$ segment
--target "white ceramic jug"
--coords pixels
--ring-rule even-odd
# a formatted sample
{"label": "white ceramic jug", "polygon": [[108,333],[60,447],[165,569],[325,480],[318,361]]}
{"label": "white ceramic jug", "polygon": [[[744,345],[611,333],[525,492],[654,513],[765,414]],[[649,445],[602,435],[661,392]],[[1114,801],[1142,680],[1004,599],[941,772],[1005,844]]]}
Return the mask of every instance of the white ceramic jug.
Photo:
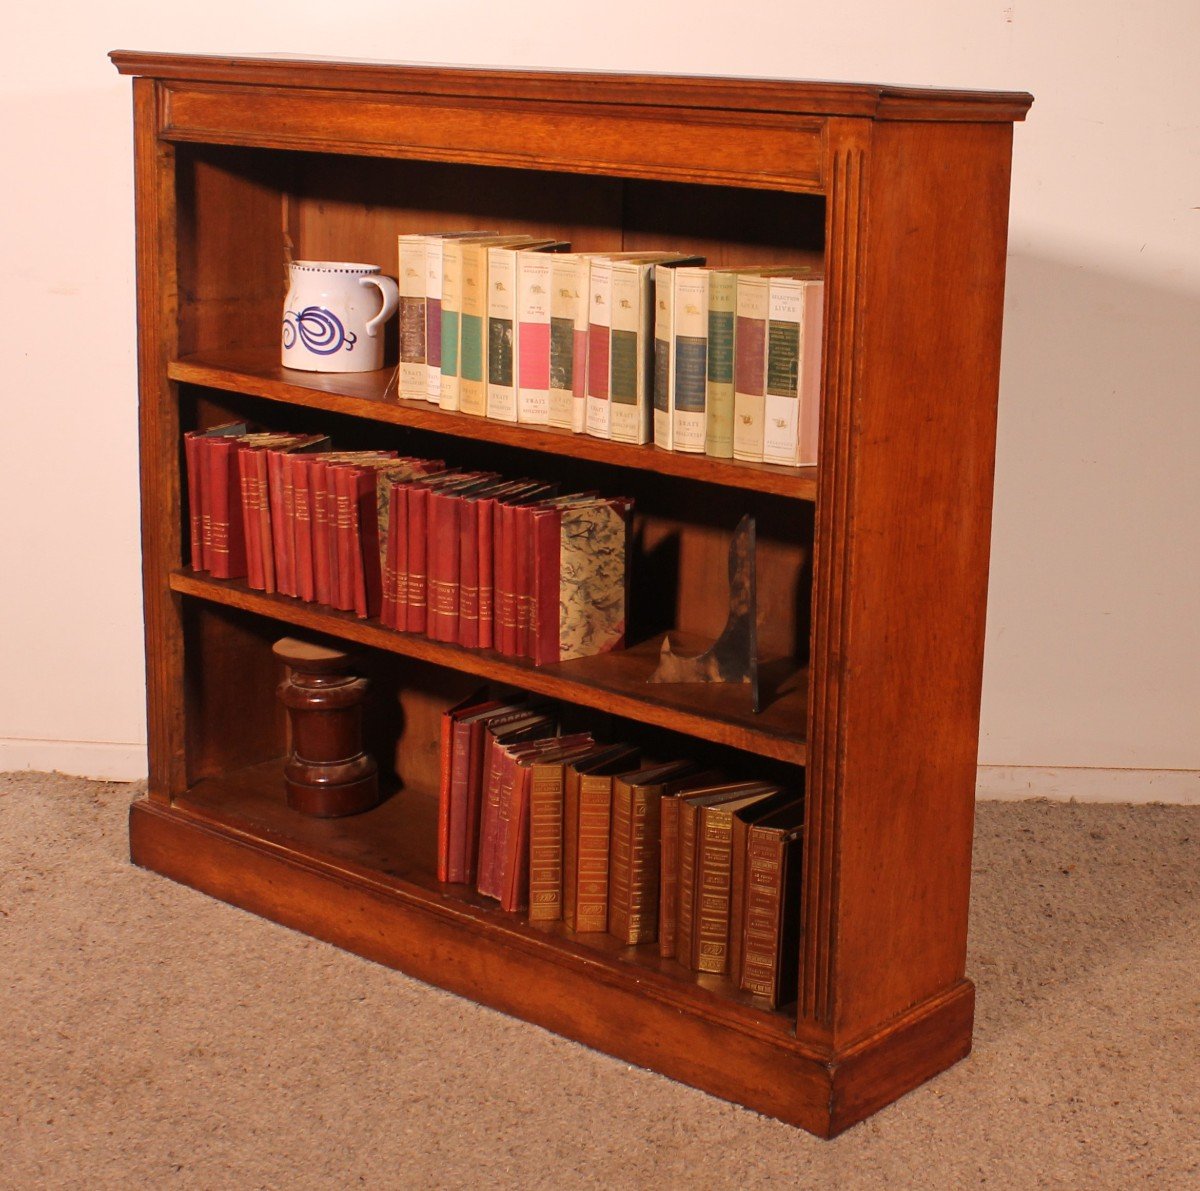
{"label": "white ceramic jug", "polygon": [[397,282],[382,274],[379,266],[358,263],[302,260],[289,263],[290,285],[284,307],[282,330],[282,364],[289,368],[321,372],[358,372],[373,371],[383,368],[383,325],[395,312],[398,305]]}

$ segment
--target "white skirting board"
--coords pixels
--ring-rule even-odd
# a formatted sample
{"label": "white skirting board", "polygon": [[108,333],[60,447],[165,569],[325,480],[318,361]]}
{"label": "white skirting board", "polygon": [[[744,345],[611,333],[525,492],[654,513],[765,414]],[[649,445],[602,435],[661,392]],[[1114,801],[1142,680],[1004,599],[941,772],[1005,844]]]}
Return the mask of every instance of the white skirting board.
{"label": "white skirting board", "polygon": [[146,743],[124,743],[0,738],[0,772],[27,770],[52,771],[104,781],[129,782],[144,779],[147,775]]}
{"label": "white skirting board", "polygon": [[[982,800],[1018,800],[1042,798],[1060,801],[1123,803],[1164,803],[1200,805],[1200,770],[980,765],[977,772],[976,798]],[[109,781],[138,781],[147,775],[146,746],[142,743],[85,742],[24,739],[0,739],[0,771],[41,770]]]}
{"label": "white skirting board", "polygon": [[980,765],[977,770],[976,800],[1021,800],[1039,798],[1061,801],[1108,803],[1166,803],[1192,805],[1200,804],[1200,770]]}

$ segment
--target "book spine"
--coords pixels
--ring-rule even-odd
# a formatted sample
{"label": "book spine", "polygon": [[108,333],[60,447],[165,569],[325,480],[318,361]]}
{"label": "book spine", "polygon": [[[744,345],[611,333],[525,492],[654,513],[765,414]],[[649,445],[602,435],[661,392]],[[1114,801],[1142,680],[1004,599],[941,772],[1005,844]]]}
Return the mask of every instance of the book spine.
{"label": "book spine", "polygon": [[660,810],[659,890],[659,909],[658,940],[660,956],[668,958],[675,956],[677,929],[679,861],[678,851],[680,799],[668,798],[661,801]]}
{"label": "book spine", "polygon": [[264,590],[264,585],[259,516],[257,506],[257,484],[254,460],[255,450],[242,446],[237,454],[241,510],[246,553],[247,585],[256,590]]}
{"label": "book spine", "polygon": [[736,274],[717,270],[710,274],[707,364],[705,453],[713,457],[731,458],[733,453],[736,287]]}
{"label": "book spine", "polygon": [[694,966],[698,971],[719,974],[728,970],[728,944],[730,920],[731,838],[731,813],[719,807],[700,808],[696,834],[696,858],[693,915],[693,946]]}
{"label": "book spine", "polygon": [[633,790],[626,782],[617,779],[612,782],[609,881],[608,933],[624,945],[630,945],[631,893]]}
{"label": "book spine", "polygon": [[533,766],[530,792],[529,921],[557,921],[562,918],[564,766],[560,763]]}
{"label": "book spine", "polygon": [[392,505],[389,520],[389,537],[392,544],[393,567],[395,572],[394,608],[392,626],[400,631],[408,631],[409,579],[409,500],[410,488],[406,483],[393,486]]}
{"label": "book spine", "polygon": [[479,587],[478,610],[478,648],[489,649],[494,648],[494,593],[495,587],[494,536],[497,501],[488,499],[480,503],[478,515],[478,561]]}
{"label": "book spine", "polygon": [[580,269],[583,262],[572,254],[550,254],[551,270],[551,285],[548,399],[548,425],[563,429],[573,429],[573,418],[575,369],[575,317],[578,300]]}
{"label": "book spine", "polygon": [[275,575],[275,590],[284,595],[292,594],[290,575],[290,534],[288,530],[289,522],[285,505],[284,462],[286,456],[284,452],[272,449],[265,452],[267,457],[268,485],[272,532],[272,541]]}
{"label": "book spine", "polygon": [[381,580],[377,517],[376,474],[373,469],[353,469],[350,475],[350,488],[352,499],[352,538],[355,563],[355,612],[362,618],[378,616],[381,599]]}
{"label": "book spine", "polygon": [[779,834],[751,827],[747,846],[747,884],[743,930],[744,952],[740,984],[742,990],[773,1000],[776,994],[778,968],[780,915],[782,896],[782,847]]}
{"label": "book spine", "polygon": [[447,876],[439,879],[457,883],[467,882],[467,859],[470,765],[471,725],[453,722],[450,735],[450,771],[447,787],[448,802],[446,827],[447,835],[446,856]]}
{"label": "book spine", "polygon": [[[498,247],[487,249],[487,371],[486,414],[491,419],[512,422],[517,421],[516,373],[519,364],[515,324],[517,306],[517,251]],[[474,411],[464,407],[464,413]]]}
{"label": "book spine", "polygon": [[426,310],[425,237],[420,235],[401,235],[399,239],[399,343],[400,353],[399,396],[403,399],[425,400],[427,385],[426,362]]}
{"label": "book spine", "polygon": [[628,942],[632,945],[655,942],[658,936],[659,902],[660,815],[662,802],[660,790],[634,786],[631,807],[629,922]]}
{"label": "book spine", "polygon": [[393,517],[394,501],[392,483],[388,481],[382,491],[381,499],[386,503],[386,515],[380,518],[380,531],[382,538],[381,583],[381,603],[379,615],[380,623],[386,627],[396,628],[396,558]]}
{"label": "book spine", "polygon": [[237,470],[237,442],[231,437],[223,436],[207,440],[209,466],[205,479],[205,489],[209,495],[210,523],[210,539],[204,545],[204,556],[212,577],[226,579],[239,578],[246,573],[245,545],[240,504],[240,482]]}
{"label": "book spine", "polygon": [[562,840],[562,920],[568,929],[575,930],[577,922],[578,890],[580,787],[581,775],[568,765],[564,773],[564,786]]}
{"label": "book spine", "polygon": [[310,602],[315,598],[311,504],[308,467],[309,460],[301,453],[286,455],[286,465],[290,474],[293,509],[293,552],[296,596]]}
{"label": "book spine", "polygon": [[534,613],[534,508],[529,505],[518,505],[513,507],[513,531],[509,542],[513,555],[513,585],[515,621],[514,656],[531,658],[534,652],[532,629]]}
{"label": "book spine", "polygon": [[531,251],[516,252],[517,291],[516,400],[516,418],[518,422],[543,426],[549,423],[550,378],[551,370],[551,308],[552,286],[551,273],[553,254]]}
{"label": "book spine", "polygon": [[508,778],[507,770],[511,757],[492,739],[485,749],[486,760],[479,837],[478,863],[476,879],[477,892],[486,896],[496,896],[494,892],[496,875],[496,848],[500,830],[501,806],[503,802],[505,783]]}
{"label": "book spine", "polygon": [[799,391],[803,336],[804,282],[793,278],[771,278],[768,284],[767,358],[763,427],[763,462],[796,465],[799,461]]}
{"label": "book spine", "polygon": [[799,466],[815,466],[818,460],[823,362],[824,284],[821,280],[805,281],[805,300],[804,331],[801,362],[799,429]]}
{"label": "book spine", "polygon": [[586,432],[592,436],[606,439],[611,437],[610,366],[611,294],[612,262],[592,259],[589,263],[589,292],[587,385],[586,408]]}
{"label": "book spine", "polygon": [[428,589],[427,634],[433,640],[454,643],[458,641],[459,592],[459,537],[458,516],[460,501],[455,494],[432,491],[428,497]]}
{"label": "book spine", "polygon": [[498,894],[501,909],[507,912],[518,912],[529,907],[529,866],[531,766],[516,765],[509,803],[503,853],[500,858],[498,885]]}
{"label": "book spine", "polygon": [[487,416],[487,383],[486,370],[488,358],[487,331],[489,249],[486,245],[466,244],[463,248],[459,364],[459,408],[462,413],[477,416]]}
{"label": "book spine", "polygon": [[349,468],[343,465],[330,467],[328,471],[329,489],[333,496],[336,550],[338,565],[334,608],[344,611],[353,611],[355,590],[355,563],[352,515],[354,501]]}
{"label": "book spine", "polygon": [[451,880],[451,821],[452,815],[451,800],[454,769],[458,759],[454,755],[454,737],[455,725],[452,712],[444,711],[441,718],[439,742],[439,787],[436,873],[438,882],[447,882]]}
{"label": "book spine", "polygon": [[537,510],[533,519],[532,545],[534,566],[533,571],[532,645],[534,663],[539,666],[557,663],[560,659],[560,608],[561,566],[560,543],[562,510],[554,507]]}
{"label": "book spine", "polygon": [[317,457],[308,463],[308,509],[312,518],[312,593],[318,604],[332,604],[330,584],[330,503],[328,487],[329,465]]}
{"label": "book spine", "polygon": [[268,453],[265,449],[252,452],[252,460],[254,471],[255,503],[258,514],[258,535],[260,543],[260,559],[262,567],[263,591],[273,594],[277,589],[277,575],[270,490]]}
{"label": "book spine", "polygon": [[480,846],[482,811],[486,780],[485,763],[489,738],[485,723],[477,722],[469,726],[468,757],[465,823],[465,838],[461,856],[463,864],[462,882],[469,884],[475,883],[477,877]]}
{"label": "book spine", "polygon": [[610,807],[612,778],[585,774],[580,776],[575,907],[575,921],[572,927],[577,933],[607,931]]}
{"label": "book spine", "polygon": [[572,375],[572,414],[571,429],[577,433],[584,433],[586,429],[586,415],[589,367],[590,321],[591,314],[590,265],[586,258],[580,258],[578,265],[578,282],[576,291],[573,330]]}
{"label": "book spine", "polygon": [[207,569],[203,553],[203,528],[202,497],[204,464],[203,439],[196,432],[188,432],[184,438],[189,516],[190,564],[194,571],[201,572]]}
{"label": "book spine", "polygon": [[744,926],[746,891],[747,854],[749,826],[745,820],[734,814],[731,826],[730,909],[729,918],[729,952],[728,973],[735,987],[739,987],[744,957]]}
{"label": "book spine", "polygon": [[423,633],[427,632],[428,589],[427,584],[427,513],[429,490],[421,485],[414,485],[408,491],[407,571],[405,625],[407,632]]}
{"label": "book spine", "polygon": [[480,585],[479,570],[479,501],[463,500],[458,502],[458,519],[456,547],[459,555],[458,572],[459,592],[458,605],[457,642],[467,648],[480,647],[479,630]]}
{"label": "book spine", "polygon": [[737,277],[735,336],[735,383],[733,457],[749,461],[762,461],[766,375],[768,284],[765,278],[742,274]]}
{"label": "book spine", "polygon": [[494,525],[494,618],[493,647],[506,656],[517,656],[516,583],[516,544],[514,538],[515,506],[498,502],[495,508]]}
{"label": "book spine", "polygon": [[622,262],[613,265],[611,287],[610,371],[609,397],[610,413],[609,437],[615,441],[644,444],[651,440],[653,412],[647,390],[648,379],[653,373],[653,293],[652,270],[650,266],[632,262]]}
{"label": "book spine", "polygon": [[695,965],[692,947],[694,939],[693,931],[696,853],[697,808],[684,799],[679,806],[678,839],[678,877],[675,933],[675,956],[683,966],[694,969]]}
{"label": "book spine", "polygon": [[672,271],[661,265],[655,267],[654,369],[653,380],[653,440],[656,447],[668,450],[673,449],[673,419],[672,369],[673,361],[674,283]]}
{"label": "book spine", "polygon": [[689,268],[669,271],[675,273],[674,331],[672,346],[671,380],[672,438],[673,449],[681,452],[704,453],[706,446],[706,410],[708,337],[709,271]]}
{"label": "book spine", "polygon": [[425,251],[426,302],[426,401],[434,405],[440,405],[441,389],[441,327],[443,252],[444,243],[441,236],[427,236]]}
{"label": "book spine", "polygon": [[443,241],[442,256],[442,285],[439,401],[440,409],[452,412],[460,410],[460,384],[459,375],[461,316],[461,297],[463,250],[466,246],[455,240]]}

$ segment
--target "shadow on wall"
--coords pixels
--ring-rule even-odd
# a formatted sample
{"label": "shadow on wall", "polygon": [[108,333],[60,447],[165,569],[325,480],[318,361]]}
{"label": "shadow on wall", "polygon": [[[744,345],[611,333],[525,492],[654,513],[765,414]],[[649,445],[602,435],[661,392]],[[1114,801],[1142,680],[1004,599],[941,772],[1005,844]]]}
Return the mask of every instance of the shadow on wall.
{"label": "shadow on wall", "polygon": [[1200,293],[1168,290],[1064,261],[1015,253],[1009,259],[981,749],[981,763],[1062,766],[1200,768],[1200,734],[1195,733],[1194,710],[1200,703],[1200,534],[1196,522],[1200,499]]}

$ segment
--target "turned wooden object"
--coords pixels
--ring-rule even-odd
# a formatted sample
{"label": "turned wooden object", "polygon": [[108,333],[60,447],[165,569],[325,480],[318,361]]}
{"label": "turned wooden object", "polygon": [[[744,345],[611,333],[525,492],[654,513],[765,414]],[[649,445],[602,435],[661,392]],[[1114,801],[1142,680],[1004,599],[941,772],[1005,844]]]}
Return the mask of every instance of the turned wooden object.
{"label": "turned wooden object", "polygon": [[348,653],[286,637],[274,643],[273,652],[288,668],[288,675],[278,687],[278,696],[288,710],[293,745],[284,770],[288,805],[304,814],[325,818],[352,815],[369,809],[380,802],[376,762],[362,750],[362,705],[369,682],[348,672],[353,658]]}

